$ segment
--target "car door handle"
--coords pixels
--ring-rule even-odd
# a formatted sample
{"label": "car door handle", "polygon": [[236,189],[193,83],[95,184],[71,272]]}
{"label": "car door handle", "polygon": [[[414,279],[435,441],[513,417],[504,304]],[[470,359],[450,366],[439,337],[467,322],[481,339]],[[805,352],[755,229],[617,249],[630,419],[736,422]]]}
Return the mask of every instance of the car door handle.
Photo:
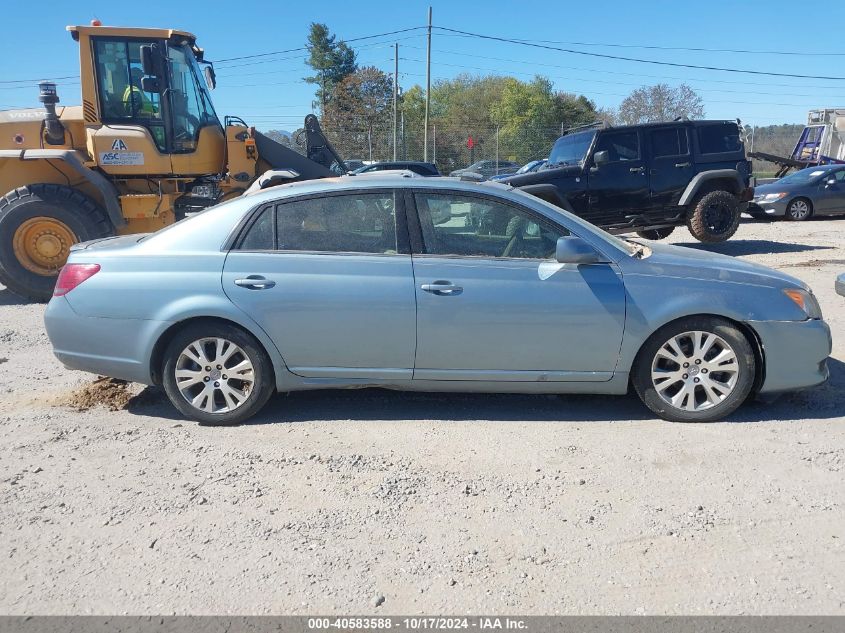
{"label": "car door handle", "polygon": [[252,290],[260,290],[273,288],[277,283],[262,276],[258,275],[250,275],[248,277],[234,280],[235,285]]}
{"label": "car door handle", "polygon": [[692,164],[689,162],[686,162],[682,163],[676,163],[675,166],[677,168],[685,168],[690,166]]}
{"label": "car door handle", "polygon": [[464,288],[455,285],[448,281],[439,280],[429,284],[420,285],[422,290],[440,296],[455,296],[461,294]]}
{"label": "car door handle", "polygon": [[645,173],[645,168],[641,166],[642,167],[632,167],[628,170],[632,173]]}

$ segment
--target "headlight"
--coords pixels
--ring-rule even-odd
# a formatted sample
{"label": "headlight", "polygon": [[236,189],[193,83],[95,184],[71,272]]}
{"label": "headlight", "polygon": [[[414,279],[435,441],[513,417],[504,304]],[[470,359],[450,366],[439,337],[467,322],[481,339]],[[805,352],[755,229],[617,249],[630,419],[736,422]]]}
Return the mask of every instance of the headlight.
{"label": "headlight", "polygon": [[785,192],[780,193],[776,193],[766,194],[763,199],[764,201],[769,202],[773,202],[781,199],[789,195]]}
{"label": "headlight", "polygon": [[817,300],[813,294],[802,289],[790,288],[783,291],[799,308],[801,308],[810,319],[822,319],[822,312]]}

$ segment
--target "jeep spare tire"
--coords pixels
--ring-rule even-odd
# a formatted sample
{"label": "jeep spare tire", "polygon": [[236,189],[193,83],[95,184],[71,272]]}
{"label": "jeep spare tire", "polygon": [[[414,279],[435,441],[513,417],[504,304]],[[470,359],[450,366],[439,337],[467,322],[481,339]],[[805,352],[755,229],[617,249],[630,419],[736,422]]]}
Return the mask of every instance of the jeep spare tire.
{"label": "jeep spare tire", "polygon": [[692,235],[701,242],[714,243],[727,240],[737,231],[741,214],[736,196],[727,191],[717,190],[699,195],[694,201],[687,216],[687,226]]}

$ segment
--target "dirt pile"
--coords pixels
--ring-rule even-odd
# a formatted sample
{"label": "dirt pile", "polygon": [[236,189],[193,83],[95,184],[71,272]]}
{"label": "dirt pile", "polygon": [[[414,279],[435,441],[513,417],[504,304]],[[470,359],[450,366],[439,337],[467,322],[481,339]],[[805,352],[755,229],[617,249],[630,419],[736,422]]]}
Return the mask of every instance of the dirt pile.
{"label": "dirt pile", "polygon": [[123,380],[100,377],[98,379],[80,389],[73,392],[57,401],[56,405],[69,407],[79,411],[85,411],[101,405],[111,411],[118,411],[126,408],[135,395],[130,390],[130,383]]}

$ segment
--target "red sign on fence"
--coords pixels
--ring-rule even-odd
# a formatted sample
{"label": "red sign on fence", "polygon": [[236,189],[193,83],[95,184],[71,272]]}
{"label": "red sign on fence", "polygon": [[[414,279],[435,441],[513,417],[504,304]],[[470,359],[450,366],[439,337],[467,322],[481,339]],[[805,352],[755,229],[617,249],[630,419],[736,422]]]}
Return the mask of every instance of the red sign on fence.
{"label": "red sign on fence", "polygon": [[473,136],[469,136],[467,141],[467,145],[468,149],[472,149],[475,145],[475,142],[472,137]]}

